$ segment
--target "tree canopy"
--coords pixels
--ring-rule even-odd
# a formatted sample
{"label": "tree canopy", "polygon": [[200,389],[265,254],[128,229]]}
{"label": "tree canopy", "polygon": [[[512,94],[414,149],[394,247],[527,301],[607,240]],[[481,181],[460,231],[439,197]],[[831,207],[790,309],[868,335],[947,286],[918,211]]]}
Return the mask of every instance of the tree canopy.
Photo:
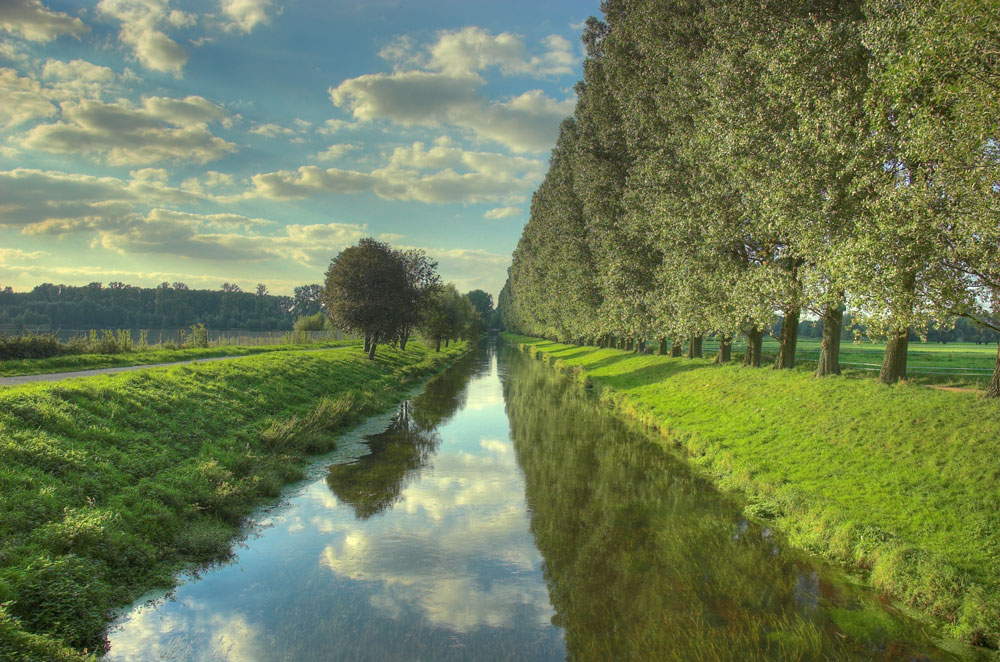
{"label": "tree canopy", "polygon": [[[762,335],[775,328],[779,346],[774,368],[793,368],[801,315],[821,319],[825,335],[817,375],[838,374],[843,319],[887,343],[880,379],[889,384],[905,376],[908,338],[947,332],[959,318],[1000,331],[1000,135],[995,108],[1000,107],[999,27],[990,0],[847,0],[787,0],[763,3],[752,0],[604,0],[602,18],[589,18],[582,36],[587,52],[574,115],[563,123],[544,179],[536,192],[499,301],[504,326],[525,333],[641,349],[649,339],[677,354],[685,341],[697,356],[703,335],[714,334],[720,341],[719,361],[729,360],[728,345],[741,333],[747,340],[746,364],[759,366]],[[1000,350],[991,392],[1000,396]]]}

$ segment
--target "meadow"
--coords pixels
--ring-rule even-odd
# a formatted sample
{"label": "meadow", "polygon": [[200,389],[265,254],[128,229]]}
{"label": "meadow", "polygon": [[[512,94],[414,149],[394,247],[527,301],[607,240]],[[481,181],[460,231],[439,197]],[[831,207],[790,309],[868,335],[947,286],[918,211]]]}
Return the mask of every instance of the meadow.
{"label": "meadow", "polygon": [[[914,379],[889,388],[870,378],[813,378],[805,364],[792,372],[713,364],[710,358],[692,360],[562,344],[506,333],[507,340],[567,371],[619,412],[661,432],[667,446],[678,449],[695,469],[744,501],[747,515],[773,524],[794,545],[846,566],[874,587],[940,623],[947,634],[970,643],[996,648],[1000,640],[1000,560],[995,539],[1000,528],[1000,456],[995,445],[1000,436],[1000,404],[971,392],[949,392],[928,388]],[[913,352],[928,369],[970,365],[977,355],[975,347],[949,347]]]}
{"label": "meadow", "polygon": [[284,485],[299,478],[309,456],[334,448],[336,431],[392,405],[419,379],[444,367],[467,349],[462,342],[436,353],[415,342],[404,352],[385,346],[373,362],[358,351],[272,351],[240,360],[157,368],[118,375],[0,388],[0,521],[0,660],[85,660],[104,649],[103,629],[112,609],[124,606],[152,588],[172,586],[176,573],[225,559],[244,519],[261,504],[277,497]]}
{"label": "meadow", "polygon": [[66,354],[46,358],[30,359],[13,359],[0,362],[0,377],[78,371],[105,368],[177,362],[203,358],[247,356],[267,353],[329,348],[355,345],[360,346],[360,341],[350,340],[333,340],[316,342],[267,345],[247,345],[235,344],[204,347],[151,347],[110,354],[105,353]]}

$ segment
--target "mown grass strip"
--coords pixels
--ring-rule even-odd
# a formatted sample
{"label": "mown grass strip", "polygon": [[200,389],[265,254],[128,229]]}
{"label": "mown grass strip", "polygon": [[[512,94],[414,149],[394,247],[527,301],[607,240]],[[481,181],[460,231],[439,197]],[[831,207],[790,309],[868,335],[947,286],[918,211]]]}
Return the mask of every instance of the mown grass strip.
{"label": "mown grass strip", "polygon": [[233,345],[198,348],[159,349],[139,350],[114,354],[89,354],[65,355],[42,359],[27,359],[0,361],[0,377],[53,373],[184,361],[202,358],[248,356],[271,352],[294,351],[358,345],[361,341],[351,340],[339,340],[297,345],[245,346]]}
{"label": "mown grass strip", "polygon": [[868,379],[814,378],[807,373],[711,364],[711,360],[689,360],[554,343],[506,333],[506,339],[574,374],[618,411],[662,432],[665,438],[685,451],[690,463],[724,489],[744,495],[748,514],[774,521],[794,545],[858,568],[872,585],[941,620],[949,634],[967,642],[996,648],[1000,640],[1000,560],[997,537],[1000,526],[1000,467],[1000,404],[969,393],[943,392],[908,383],[888,388]]}
{"label": "mown grass strip", "polygon": [[285,483],[298,479],[309,455],[332,449],[335,430],[390,406],[418,379],[444,366],[466,350],[463,342],[437,353],[411,342],[406,352],[381,347],[374,362],[353,350],[266,353],[238,361],[195,364],[0,389],[0,639],[0,660],[74,659],[82,653],[102,650],[104,625],[111,607],[124,605],[154,587],[169,587],[179,570],[225,558],[244,518],[265,500],[276,497]]}

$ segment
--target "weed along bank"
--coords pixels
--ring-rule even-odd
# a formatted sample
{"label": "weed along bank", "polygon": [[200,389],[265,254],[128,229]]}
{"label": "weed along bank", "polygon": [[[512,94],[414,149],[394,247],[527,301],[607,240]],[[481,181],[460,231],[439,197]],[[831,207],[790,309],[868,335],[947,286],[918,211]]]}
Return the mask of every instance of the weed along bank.
{"label": "weed along bank", "polygon": [[467,343],[457,343],[437,353],[416,341],[404,351],[383,346],[373,361],[363,354],[359,345],[315,351],[285,350],[229,360],[0,388],[0,478],[3,490],[0,542],[0,660],[77,660],[104,653],[107,646],[105,627],[114,612],[151,589],[173,587],[179,574],[230,559],[248,514],[279,496],[284,485],[300,479],[310,457],[337,447],[336,435],[366,417],[391,408],[412,386],[449,364],[469,349]]}
{"label": "weed along bank", "polygon": [[995,401],[969,391],[941,391],[914,382],[888,388],[866,378],[817,379],[808,371],[757,370],[741,366],[568,344],[509,334],[505,338],[564,378],[587,387],[601,405],[656,432],[659,445],[677,451],[691,469],[740,501],[748,518],[774,529],[793,546],[836,563],[894,602],[916,612],[944,636],[995,649],[1000,624],[1000,600],[996,545],[998,456],[994,447],[1000,435],[1000,414]]}

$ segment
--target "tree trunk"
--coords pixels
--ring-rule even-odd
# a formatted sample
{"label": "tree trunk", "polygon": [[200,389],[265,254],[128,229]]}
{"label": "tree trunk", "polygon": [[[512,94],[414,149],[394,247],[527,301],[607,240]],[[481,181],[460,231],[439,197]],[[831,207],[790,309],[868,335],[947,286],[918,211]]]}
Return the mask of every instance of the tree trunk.
{"label": "tree trunk", "polygon": [[890,333],[886,346],[883,362],[879,376],[879,381],[888,385],[893,384],[902,379],[906,378],[907,355],[909,338],[909,328]]}
{"label": "tree trunk", "polygon": [[643,339],[639,339],[637,343],[637,352],[641,354],[644,354],[646,349],[646,341]]}
{"label": "tree trunk", "polygon": [[667,346],[667,337],[661,337],[659,343],[658,354],[662,356],[667,354],[668,351]]}
{"label": "tree trunk", "polygon": [[377,335],[376,337],[372,337],[368,354],[368,359],[373,360],[375,356],[376,352],[377,344]]}
{"label": "tree trunk", "polygon": [[715,356],[714,363],[720,364],[723,363],[727,363],[731,361],[732,336],[720,336],[719,341],[720,342],[719,351]]}
{"label": "tree trunk", "polygon": [[364,342],[364,351],[367,355],[370,351],[372,336],[370,335],[365,335]]}
{"label": "tree trunk", "polygon": [[839,359],[843,318],[843,311],[839,302],[835,304],[829,304],[824,312],[823,321],[823,335],[820,354],[815,376],[820,377],[835,375],[840,375]]}
{"label": "tree trunk", "polygon": [[450,342],[450,338],[446,338],[445,341],[445,345],[446,349],[448,347]]}
{"label": "tree trunk", "polygon": [[618,349],[625,350],[627,341],[625,337],[621,337],[619,338]]}
{"label": "tree trunk", "polygon": [[687,359],[702,358],[702,351],[703,335],[692,335],[690,338]]}
{"label": "tree trunk", "polygon": [[400,337],[400,347],[401,351],[405,351],[406,345],[407,344],[410,332],[407,330],[402,333]]}
{"label": "tree trunk", "polygon": [[795,306],[785,311],[785,315],[779,340],[779,345],[778,354],[775,361],[774,369],[792,369],[795,365],[799,321],[801,312],[799,307]]}
{"label": "tree trunk", "polygon": [[757,367],[761,367],[762,339],[764,333],[755,326],[746,331],[747,345],[743,363],[744,366]]}
{"label": "tree trunk", "polygon": [[682,356],[682,342],[678,339],[674,339],[672,344],[670,353],[670,357],[677,358]]}
{"label": "tree trunk", "polygon": [[436,341],[436,345],[435,350],[436,352],[440,352],[441,348],[441,338],[437,338]]}
{"label": "tree trunk", "polygon": [[629,337],[626,342],[625,350],[630,352],[633,351],[634,343],[633,337]]}
{"label": "tree trunk", "polygon": [[997,358],[992,378],[989,385],[986,390],[985,397],[992,398],[1000,398],[1000,342],[998,342],[998,347]]}

